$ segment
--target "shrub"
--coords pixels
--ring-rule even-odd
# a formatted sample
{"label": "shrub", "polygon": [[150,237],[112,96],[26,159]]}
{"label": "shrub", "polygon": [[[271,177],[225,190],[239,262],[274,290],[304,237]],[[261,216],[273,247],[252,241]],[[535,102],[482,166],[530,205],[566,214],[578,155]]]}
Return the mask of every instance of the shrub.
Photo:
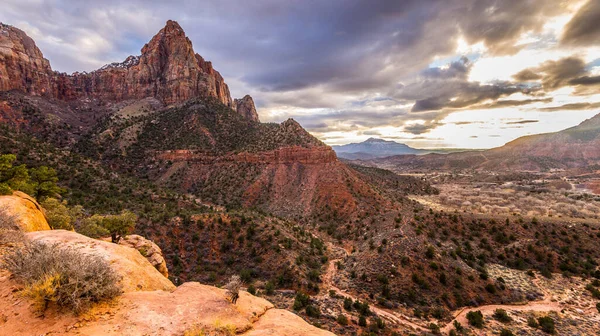
{"label": "shrub", "polygon": [[528,326],[532,328],[538,328],[539,326],[539,325],[536,319],[532,316],[530,316],[529,318],[528,316],[527,322]]}
{"label": "shrub", "polygon": [[496,309],[493,315],[494,318],[501,322],[506,323],[511,322],[512,320],[512,319],[507,313],[504,309]]}
{"label": "shrub", "polygon": [[596,304],[596,307],[599,313],[600,313],[600,302]]}
{"label": "shrub", "polygon": [[514,335],[510,330],[503,328],[500,333],[500,336],[514,336]]}
{"label": "shrub", "polygon": [[348,319],[345,314],[340,314],[339,316],[338,314],[337,320],[338,324],[342,325],[343,326],[347,326],[348,324]]}
{"label": "shrub", "polygon": [[539,317],[538,319],[538,323],[540,327],[544,332],[552,334],[555,332],[555,327],[554,320],[549,316],[545,316],[543,317]]}
{"label": "shrub", "polygon": [[319,318],[321,315],[320,309],[319,308],[309,304],[309,305],[306,306],[305,311],[308,317]]}
{"label": "shrub", "polygon": [[239,276],[235,275],[231,276],[230,281],[223,287],[226,289],[232,303],[234,304],[236,303],[238,298],[239,298],[239,292],[241,288],[242,282]]}
{"label": "shrub", "polygon": [[309,304],[310,298],[308,295],[301,292],[297,292],[293,306],[294,310],[298,311],[305,307]]}
{"label": "shrub", "polygon": [[483,314],[479,311],[469,311],[466,316],[469,323],[471,325],[477,328],[482,328],[484,323]]}
{"label": "shrub", "polygon": [[440,327],[435,323],[430,323],[428,326],[432,333],[436,335],[440,334]]}
{"label": "shrub", "polygon": [[366,327],[367,326],[367,322],[365,316],[362,315],[360,316],[359,317],[358,325],[362,327]]}
{"label": "shrub", "polygon": [[66,202],[61,202],[54,198],[46,198],[41,204],[45,211],[49,226],[53,229],[73,230],[74,226],[73,223],[77,215],[81,213],[80,207],[75,207],[72,212],[67,206]]}
{"label": "shrub", "polygon": [[56,171],[52,168],[44,166],[37,168],[27,169],[26,165],[12,166],[16,160],[16,156],[11,154],[0,155],[0,194],[5,195],[11,194],[15,189],[26,193],[34,197],[39,200],[46,197],[52,197],[64,191],[56,185],[58,180]]}
{"label": "shrub", "polygon": [[123,235],[134,229],[137,219],[136,215],[129,211],[125,210],[120,215],[94,215],[86,219],[80,230],[80,233],[95,238],[93,235],[108,233],[111,235],[111,241],[114,243],[118,243]]}
{"label": "shrub", "polygon": [[102,257],[83,254],[75,250],[64,248],[54,244],[46,244],[38,242],[31,242],[9,252],[3,257],[1,266],[13,274],[19,282],[25,285],[24,294],[33,299],[36,306],[42,313],[51,301],[62,307],[70,309],[75,313],[79,313],[87,309],[91,304],[105,300],[111,299],[121,294],[119,283],[120,278],[117,274]]}
{"label": "shrub", "polygon": [[268,281],[265,286],[265,293],[268,295],[272,295],[274,292],[275,287],[273,283],[270,281]]}
{"label": "shrub", "polygon": [[345,298],[344,301],[343,305],[345,310],[350,311],[352,310],[352,303],[353,303],[352,299],[348,298]]}
{"label": "shrub", "polygon": [[247,292],[253,295],[256,295],[256,289],[254,285],[249,285],[247,289]]}
{"label": "shrub", "polygon": [[461,332],[464,331],[464,327],[461,324],[461,323],[456,320],[454,320],[453,325],[457,332]]}
{"label": "shrub", "polygon": [[6,244],[10,244],[19,243],[24,241],[24,237],[23,233],[18,225],[16,216],[10,214],[5,208],[0,208],[0,245]]}

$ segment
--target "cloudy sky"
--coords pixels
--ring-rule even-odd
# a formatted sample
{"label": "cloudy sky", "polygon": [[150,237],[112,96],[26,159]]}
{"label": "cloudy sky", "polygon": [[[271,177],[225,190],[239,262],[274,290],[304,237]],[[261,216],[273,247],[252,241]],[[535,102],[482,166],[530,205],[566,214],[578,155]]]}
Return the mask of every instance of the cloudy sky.
{"label": "cloudy sky", "polygon": [[169,1],[135,0],[129,1],[3,0],[0,21],[19,27],[34,39],[55,70],[68,72],[93,70],[107,63],[124,60],[129,54],[138,55],[142,46],[170,19],[178,21],[192,41],[195,49],[221,72],[235,97],[250,93],[257,103],[261,120],[279,122],[292,117],[327,144],[341,144],[379,137],[423,148],[438,147],[481,148],[495,147],[522,135],[560,130],[575,125],[600,111],[600,0],[392,0],[388,1],[356,0]]}

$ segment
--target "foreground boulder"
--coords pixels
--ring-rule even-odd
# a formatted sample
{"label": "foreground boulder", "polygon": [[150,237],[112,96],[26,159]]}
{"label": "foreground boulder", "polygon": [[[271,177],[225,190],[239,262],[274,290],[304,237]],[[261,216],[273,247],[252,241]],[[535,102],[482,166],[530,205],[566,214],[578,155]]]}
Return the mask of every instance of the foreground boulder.
{"label": "foreground boulder", "polygon": [[42,207],[37,203],[35,199],[24,193],[19,191],[16,191],[11,195],[0,196],[0,209],[5,209],[10,214],[16,216],[17,223],[24,232],[50,230],[50,227],[43,212]]}
{"label": "foreground boulder", "polygon": [[143,237],[139,235],[127,235],[120,240],[119,243],[121,245],[133,248],[139,251],[141,255],[145,257],[162,275],[168,278],[168,271],[165,260],[160,247],[150,240]]}

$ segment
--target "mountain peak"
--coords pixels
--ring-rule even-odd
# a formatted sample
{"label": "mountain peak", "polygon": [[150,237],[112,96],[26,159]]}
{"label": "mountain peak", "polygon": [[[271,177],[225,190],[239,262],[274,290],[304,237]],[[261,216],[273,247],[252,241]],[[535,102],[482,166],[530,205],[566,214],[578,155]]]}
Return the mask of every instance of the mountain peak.
{"label": "mountain peak", "polygon": [[167,20],[167,21],[164,28],[165,30],[169,30],[170,29],[183,31],[183,30],[180,25],[179,25],[177,21],[171,20]]}
{"label": "mountain peak", "polygon": [[[95,99],[102,101],[117,101],[154,97],[166,104],[176,104],[195,97],[214,97],[228,107],[235,109],[228,87],[220,73],[214,69],[211,62],[206,61],[199,55],[195,53],[191,42],[180,25],[176,21],[168,20],[165,25],[141,50],[141,56],[129,56],[125,61],[108,64],[97,70],[89,73],[74,73],[70,75],[53,71],[49,64],[31,38],[18,28],[4,24],[0,25],[0,50],[0,91],[19,90],[29,94],[53,97],[60,100]],[[254,119],[258,119],[252,104],[245,99],[247,109],[241,108]]]}
{"label": "mountain peak", "polygon": [[253,99],[250,95],[246,95],[240,99],[234,99],[234,103],[233,106],[236,111],[244,117],[249,120],[259,122],[259,118],[257,113]]}
{"label": "mountain peak", "polygon": [[369,138],[363,142],[367,143],[378,143],[387,142],[386,140],[378,138],[371,137]]}

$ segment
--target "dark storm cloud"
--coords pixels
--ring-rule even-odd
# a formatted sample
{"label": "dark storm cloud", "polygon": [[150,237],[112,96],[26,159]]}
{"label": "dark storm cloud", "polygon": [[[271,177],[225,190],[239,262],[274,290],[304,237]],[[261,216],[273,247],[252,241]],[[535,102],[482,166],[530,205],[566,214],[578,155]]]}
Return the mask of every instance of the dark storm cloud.
{"label": "dark storm cloud", "polygon": [[[507,82],[500,82],[489,84],[481,84],[477,82],[469,82],[468,77],[472,64],[468,59],[463,57],[458,61],[450,63],[447,67],[430,68],[424,71],[412,82],[402,86],[393,93],[394,98],[416,101],[410,112],[433,111],[447,109],[458,109],[477,106],[479,108],[492,108],[506,106],[517,106],[522,103],[518,101],[508,101],[504,103],[499,102],[486,105],[480,103],[490,100],[495,101],[502,97],[509,96],[515,93],[529,94],[537,90],[537,88],[522,84]],[[530,100],[526,103],[534,102],[538,100]]]}
{"label": "dark storm cloud", "polygon": [[572,86],[576,88],[576,94],[595,94],[597,90],[585,88],[588,86],[600,85],[600,76],[591,76],[586,63],[579,57],[572,56],[556,60],[547,61],[543,63],[538,67],[525,69],[514,75],[513,78],[518,81],[533,82],[531,81],[540,82],[544,91],[549,92],[565,86]]}
{"label": "dark storm cloud", "polygon": [[437,121],[431,121],[423,124],[416,124],[412,125],[404,126],[403,130],[406,132],[417,135],[424,134],[430,132],[431,130],[443,125],[444,124]]}
{"label": "dark storm cloud", "polygon": [[493,53],[505,53],[515,48],[509,48],[524,32],[539,29],[548,17],[556,14],[559,0],[504,0],[437,0],[373,1],[367,0],[345,1],[288,1],[270,0],[246,2],[232,1],[174,2],[132,0],[127,2],[108,0],[97,3],[77,1],[49,1],[35,2],[8,0],[3,5],[0,20],[17,25],[22,22],[59,41],[68,44],[86,35],[96,35],[109,43],[94,59],[82,60],[75,50],[86,44],[73,42],[74,51],[63,52],[50,50],[52,38],[45,42],[43,50],[60,71],[93,70],[99,62],[119,61],[129,54],[137,54],[144,43],[170,19],[178,20],[190,37],[197,51],[215,63],[215,67],[227,76],[239,78],[249,86],[263,90],[288,91],[319,85],[327,85],[326,91],[381,91],[382,87],[393,84],[401,77],[423,68],[437,55],[448,54],[454,50],[457,37],[462,34],[471,42],[484,42]]}
{"label": "dark storm cloud", "polygon": [[561,45],[583,46],[596,45],[600,44],[600,1],[596,0],[589,0],[578,12],[565,27],[564,32],[561,38]]}
{"label": "dark storm cloud", "polygon": [[[512,54],[526,45],[514,46],[526,32],[538,32],[549,18],[562,13],[561,0],[400,0],[378,1],[366,0],[296,1],[264,0],[258,1],[208,0],[204,1],[106,0],[99,2],[44,0],[4,0],[0,12],[0,21],[16,25],[32,35],[55,69],[69,72],[95,69],[106,63],[123,60],[126,56],[139,54],[142,46],[170,19],[178,21],[193,43],[194,49],[218,69],[229,84],[234,97],[252,92],[259,109],[282,107],[331,109],[329,113],[297,116],[279,114],[271,119],[294,116],[310,130],[317,132],[353,130],[382,126],[403,127],[407,121],[424,120],[421,124],[410,124],[405,130],[414,134],[424,133],[440,125],[439,121],[452,110],[472,107],[491,108],[502,106],[519,106],[536,100],[494,102],[515,93],[538,94],[537,87],[521,82],[542,80],[546,73],[523,75],[516,82],[478,83],[467,80],[472,64],[464,57],[442,68],[428,68],[434,60],[454,55],[459,37],[471,44],[484,42],[488,56]],[[589,73],[567,79],[585,81]]]}

